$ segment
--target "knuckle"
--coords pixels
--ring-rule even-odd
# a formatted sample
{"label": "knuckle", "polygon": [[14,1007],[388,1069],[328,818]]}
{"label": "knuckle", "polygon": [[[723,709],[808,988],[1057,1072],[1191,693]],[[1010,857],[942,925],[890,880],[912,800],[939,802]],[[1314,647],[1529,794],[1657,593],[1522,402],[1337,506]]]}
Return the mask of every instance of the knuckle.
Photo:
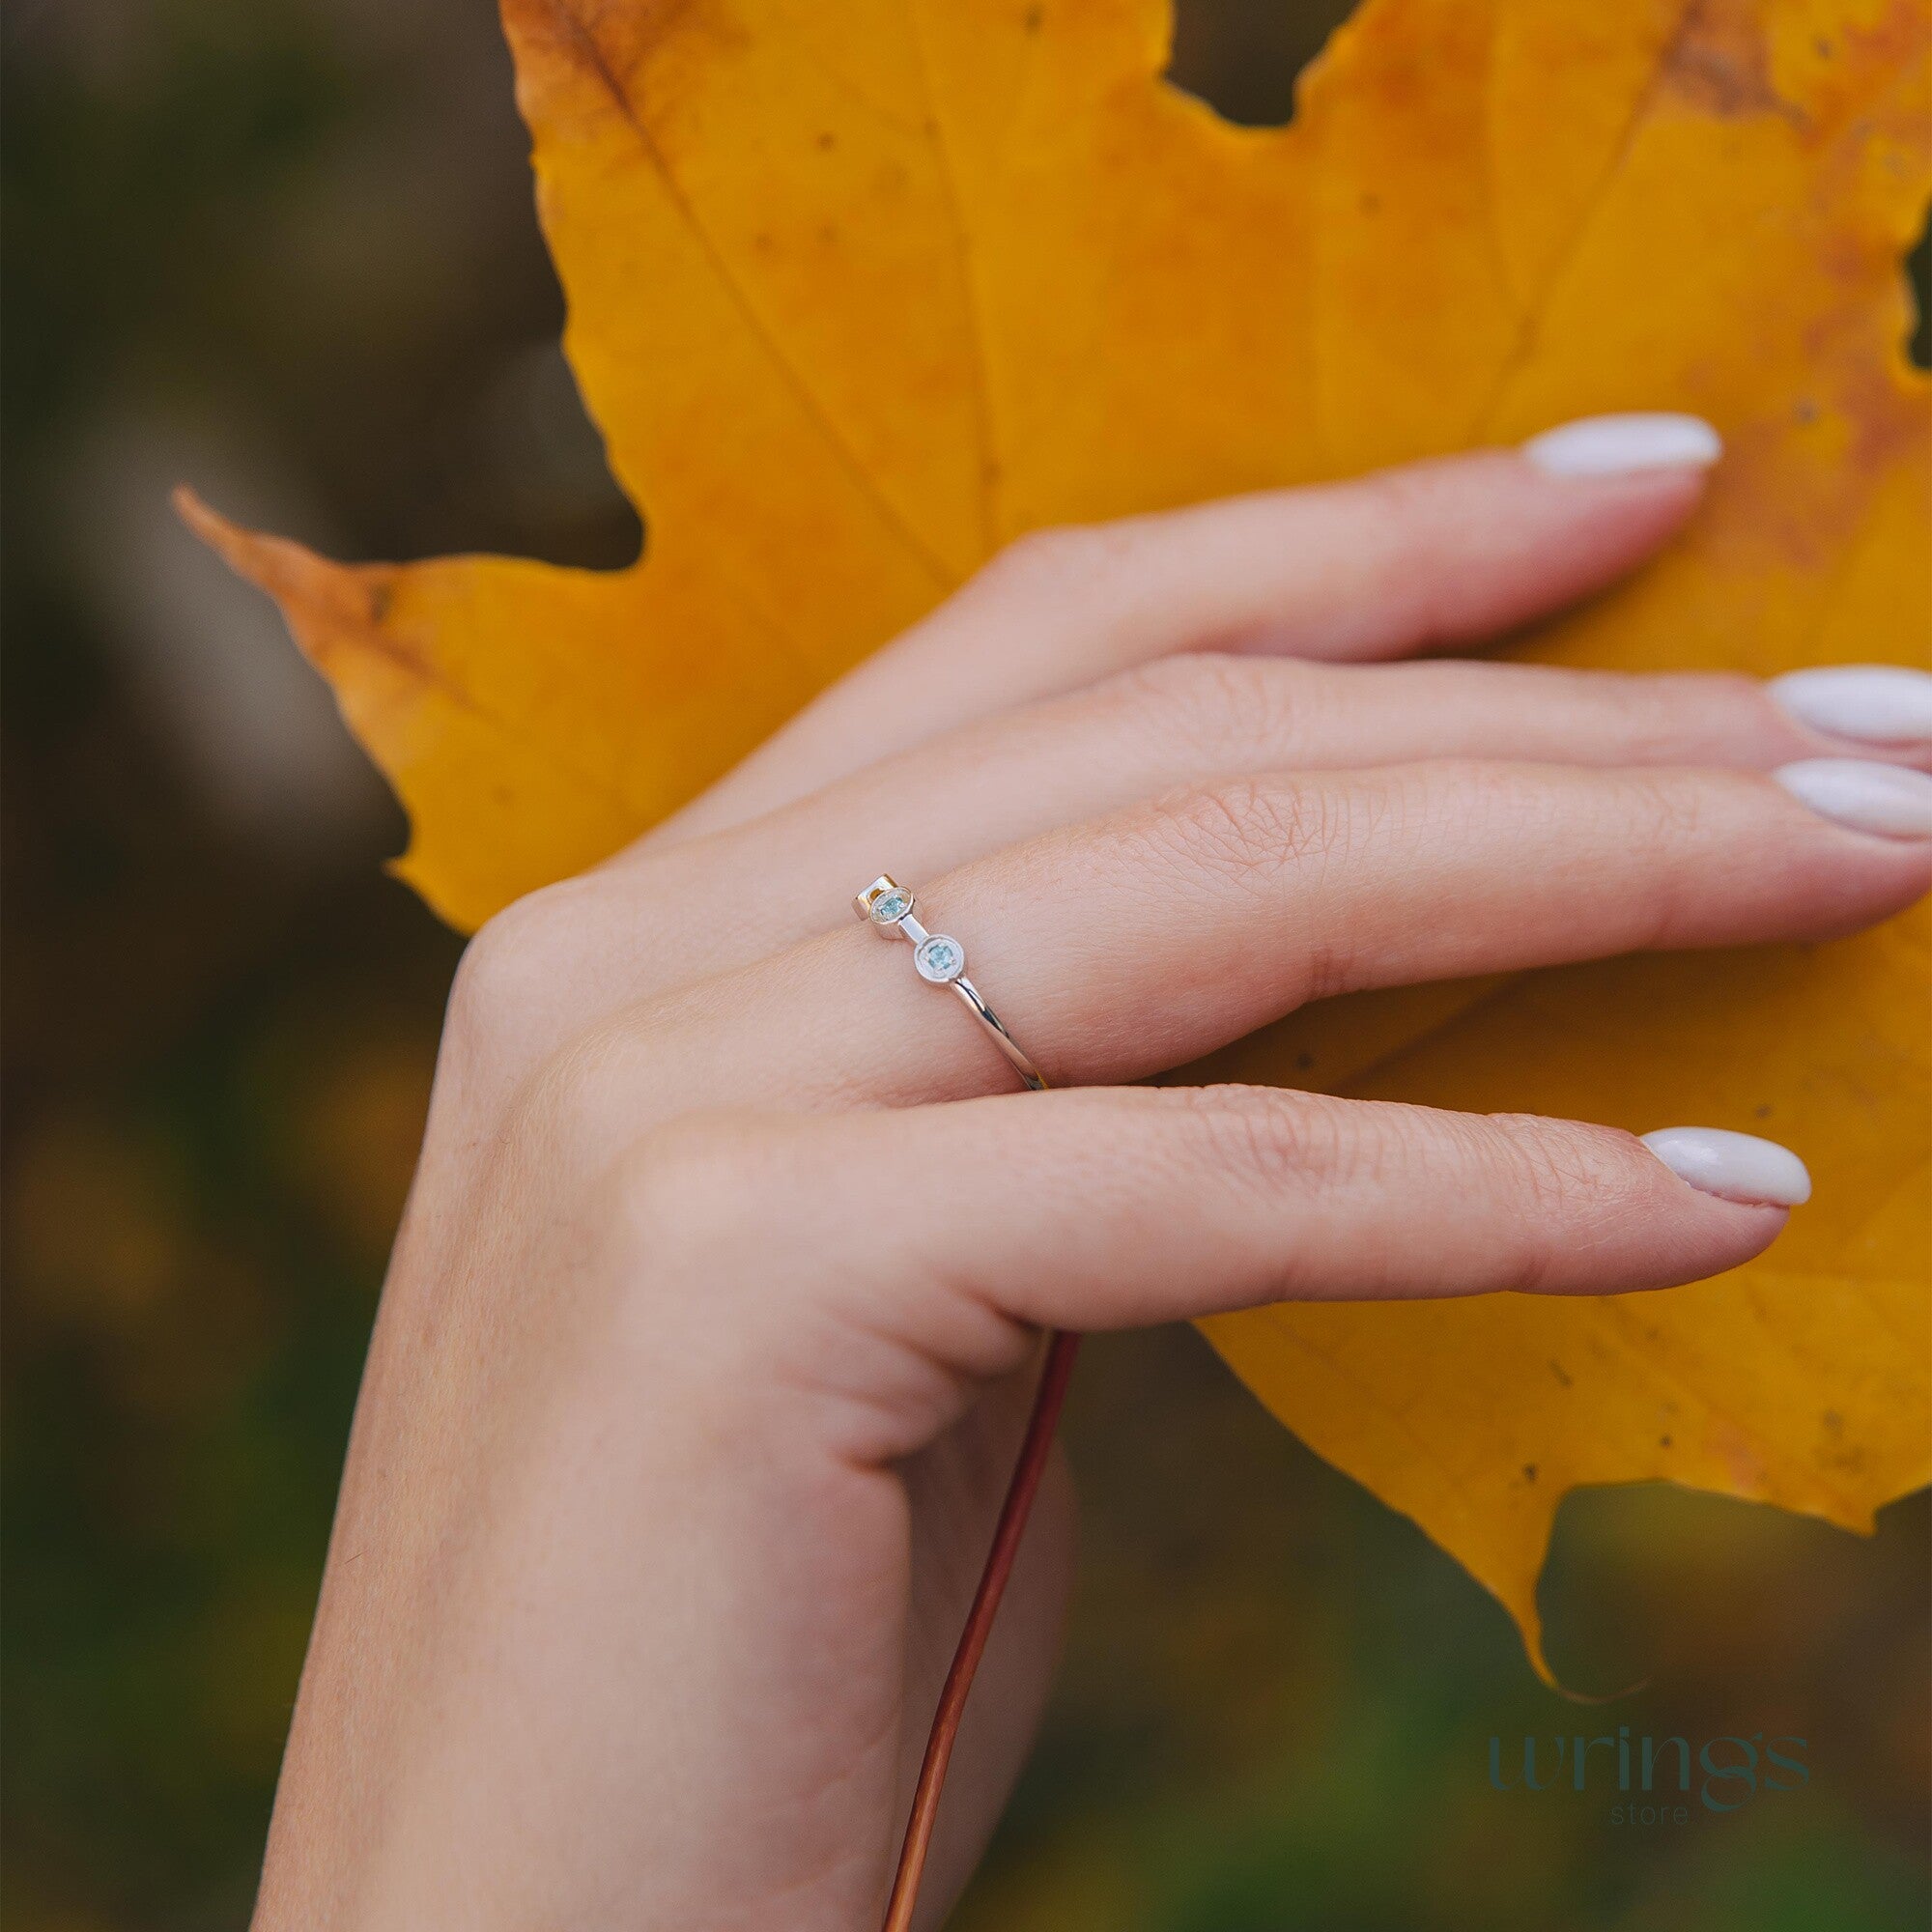
{"label": "knuckle", "polygon": [[1662,864],[1675,859],[1696,839],[1708,817],[1708,798],[1702,785],[1667,772],[1647,773],[1640,770],[1626,780],[1631,788],[1635,837],[1642,840],[1646,854]]}
{"label": "knuckle", "polygon": [[1438,634],[1439,586],[1454,581],[1465,568],[1466,536],[1444,512],[1444,500],[1439,487],[1427,471],[1400,468],[1364,479],[1370,497],[1374,527],[1379,532],[1382,550],[1378,576],[1391,590],[1409,599],[1429,639]]}
{"label": "knuckle", "polygon": [[570,1173],[591,1176],[607,1171],[613,1155],[638,1129],[640,1094],[647,1091],[648,1053],[639,1027],[612,1024],[578,1036],[541,1059],[516,1091],[507,1114],[505,1130],[518,1147],[540,1160],[559,1159]]}
{"label": "knuckle", "polygon": [[449,1032],[463,1038],[491,1029],[506,1014],[540,997],[554,968],[573,949],[594,888],[585,878],[570,878],[525,895],[495,915],[473,935],[459,963],[449,1002]]}
{"label": "knuckle", "polygon": [[1171,805],[1165,818],[1170,835],[1188,863],[1217,879],[1243,888],[1264,887],[1290,865],[1334,852],[1349,841],[1347,796],[1336,787],[1273,779],[1243,778],[1198,788]]}
{"label": "knuckle", "polygon": [[1512,1204],[1510,1219],[1519,1245],[1512,1288],[1526,1292],[1545,1290],[1575,1267],[1578,1255],[1603,1238],[1629,1213],[1641,1213],[1644,1208],[1630,1152],[1636,1143],[1619,1130],[1524,1114],[1504,1114],[1469,1121],[1469,1128],[1484,1137],[1477,1166],[1487,1165],[1497,1199]]}
{"label": "knuckle", "polygon": [[1076,527],[1055,527],[1029,532],[1009,542],[981,568],[977,581],[980,586],[1003,592],[1024,592],[1036,586],[1058,580],[1070,566],[1079,536]]}
{"label": "knuckle", "polygon": [[1708,760],[1713,743],[1734,743],[1740,725],[1757,716],[1774,743],[1782,742],[1788,723],[1767,693],[1763,680],[1738,673],[1712,672],[1625,673],[1619,677],[1600,671],[1569,670],[1565,674],[1578,692],[1608,692],[1619,707],[1623,740],[1618,762],[1634,767],[1691,764]]}
{"label": "knuckle", "polygon": [[795,1182],[797,1136],[767,1116],[721,1112],[684,1116],[632,1141],[612,1167],[596,1241],[598,1272],[610,1296],[613,1343],[650,1384],[723,1420],[771,1389],[774,1367],[799,1351],[824,1324],[811,1256],[817,1249],[809,1226],[813,1203]]}
{"label": "knuckle", "polygon": [[1431,465],[1411,463],[1372,471],[1359,481],[1379,513],[1383,527],[1406,540],[1434,521],[1431,513],[1443,501],[1439,478]]}
{"label": "knuckle", "polygon": [[1334,1176],[1343,1158],[1344,1139],[1336,1107],[1321,1098],[1260,1086],[1233,1084],[1189,1090],[1170,1090],[1179,1104],[1192,1111],[1204,1141],[1204,1155],[1217,1173],[1247,1179],[1262,1194],[1271,1196],[1322,1184]]}
{"label": "knuckle", "polygon": [[1454,837],[1492,830],[1509,833],[1531,827],[1549,810],[1548,781],[1529,770],[1499,761],[1459,758],[1412,775],[1402,797],[1402,809],[1408,817]]}
{"label": "knuckle", "polygon": [[1364,575],[1384,607],[1384,620],[1399,626],[1410,649],[1422,650],[1464,639],[1471,633],[1471,594],[1481,597],[1487,574],[1480,560],[1494,548],[1494,533],[1480,508],[1458,487],[1445,488],[1444,467],[1424,461],[1363,478],[1366,538]]}
{"label": "knuckle", "polygon": [[1093,583],[1116,568],[1132,543],[1123,525],[1070,525],[1046,527],[1024,534],[1010,542],[981,570],[976,583],[982,588],[1026,599],[1061,596]]}
{"label": "knuckle", "polygon": [[774,1202],[774,1177],[769,1139],[758,1122],[744,1116],[723,1113],[687,1116],[655,1127],[632,1144],[617,1164],[614,1191],[618,1235],[627,1253],[657,1264],[669,1260],[684,1265],[721,1262],[750,1240],[763,1239],[761,1229]]}
{"label": "knuckle", "polygon": [[1529,1115],[1501,1115],[1488,1120],[1488,1163],[1532,1215],[1544,1223],[1568,1221],[1577,1205],[1592,1198],[1598,1164],[1588,1157],[1578,1139],[1548,1120]]}
{"label": "knuckle", "polygon": [[1626,808],[1623,839],[1639,884],[1634,896],[1641,923],[1635,944],[1644,951],[1669,948],[1686,925],[1695,923],[1691,900],[1697,893],[1696,868],[1687,863],[1699,845],[1709,814],[1709,799],[1702,785],[1666,773],[1650,774],[1639,771],[1624,777]]}
{"label": "knuckle", "polygon": [[1228,653],[1190,653],[1152,660],[1122,674],[1115,685],[1128,716],[1148,738],[1171,749],[1179,741],[1208,762],[1235,760],[1264,751],[1277,751],[1292,741],[1300,707],[1290,689],[1292,672],[1279,663]]}
{"label": "knuckle", "polygon": [[1693,832],[1704,811],[1698,783],[1686,781],[1688,774],[1680,769],[1635,765],[1606,775],[1583,774],[1580,781],[1610,787],[1603,806],[1616,822],[1619,839],[1625,846],[1639,849],[1645,857],[1660,857],[1673,849],[1688,833]]}
{"label": "knuckle", "polygon": [[1607,815],[1581,811],[1582,801],[1570,795],[1577,781],[1588,787],[1602,782],[1594,773],[1577,780],[1530,766],[1493,760],[1453,759],[1409,768],[1391,775],[1383,796],[1387,817],[1400,838],[1422,850],[1454,849],[1475,839],[1484,849],[1505,850],[1537,842],[1547,825],[1568,819],[1583,824]]}
{"label": "knuckle", "polygon": [[1634,682],[1639,679],[1654,689],[1660,711],[1680,713],[1698,705],[1707,707],[1712,717],[1719,719],[1746,718],[1758,709],[1766,707],[1780,724],[1786,717],[1769,693],[1766,679],[1742,672],[1719,670],[1678,670],[1645,675],[1633,673]]}

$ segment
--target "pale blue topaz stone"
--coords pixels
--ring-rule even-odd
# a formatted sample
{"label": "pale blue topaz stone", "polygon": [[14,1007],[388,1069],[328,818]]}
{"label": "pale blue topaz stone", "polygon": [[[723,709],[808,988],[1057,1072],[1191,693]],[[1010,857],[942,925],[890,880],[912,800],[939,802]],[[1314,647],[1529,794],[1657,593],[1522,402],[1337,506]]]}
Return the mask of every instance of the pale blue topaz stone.
{"label": "pale blue topaz stone", "polygon": [[965,961],[963,947],[951,936],[931,933],[917,945],[914,955],[916,968],[923,978],[933,983],[946,984],[957,980],[964,969]]}

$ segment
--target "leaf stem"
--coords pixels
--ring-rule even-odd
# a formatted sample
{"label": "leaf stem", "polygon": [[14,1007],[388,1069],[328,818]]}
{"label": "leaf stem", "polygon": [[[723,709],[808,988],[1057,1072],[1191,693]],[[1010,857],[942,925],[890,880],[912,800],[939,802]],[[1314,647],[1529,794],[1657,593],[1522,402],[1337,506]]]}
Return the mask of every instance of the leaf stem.
{"label": "leaf stem", "polygon": [[944,1780],[973,1679],[990,1634],[1045,1466],[1080,1342],[1078,1334],[1049,1330],[1049,1344],[1039,1384],[980,1581],[938,1702],[915,1791],[897,1868],[881,1932],[910,1932]]}

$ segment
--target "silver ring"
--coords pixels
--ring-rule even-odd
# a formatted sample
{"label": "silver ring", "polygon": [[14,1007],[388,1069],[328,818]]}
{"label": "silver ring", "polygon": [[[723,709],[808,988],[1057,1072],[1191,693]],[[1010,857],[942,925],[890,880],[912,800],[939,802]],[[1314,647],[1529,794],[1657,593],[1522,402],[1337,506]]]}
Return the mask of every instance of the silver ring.
{"label": "silver ring", "polygon": [[965,973],[965,951],[962,943],[948,934],[931,932],[917,918],[917,897],[887,875],[881,875],[852,900],[855,914],[883,938],[902,937],[914,946],[913,962],[920,976],[930,983],[951,988],[970,1009],[1031,1091],[1045,1091],[1046,1082]]}

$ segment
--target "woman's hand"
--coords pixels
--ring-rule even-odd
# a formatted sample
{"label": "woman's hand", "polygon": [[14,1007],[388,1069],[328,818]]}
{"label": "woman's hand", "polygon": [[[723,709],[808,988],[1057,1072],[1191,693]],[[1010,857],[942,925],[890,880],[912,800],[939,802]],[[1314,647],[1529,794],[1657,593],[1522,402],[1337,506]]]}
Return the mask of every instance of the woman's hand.
{"label": "woman's hand", "polygon": [[[1916,673],[1842,673],[1778,688],[1733,677],[1626,677],[1472,662],[1374,663],[1482,638],[1607,583],[1669,536],[1698,499],[1709,434],[1670,419],[1573,431],[1536,447],[1024,541],[668,826],[602,867],[515,904],[475,940],[455,987],[422,1160],[376,1330],[271,1835],[258,1925],[872,1932],[934,1702],[1009,1472],[1046,1325],[1099,1330],[1299,1297],[1630,1291],[1710,1275],[1760,1251],[1803,1193],[1803,1169],[1763,1144],[1691,1140],[1654,1152],[1620,1131],[1551,1120],[1470,1117],[1259,1090],[1125,1089],[1328,993],[1616,953],[1843,933],[1897,910],[1932,883],[1932,782],[1904,769],[1932,734]],[[926,1923],[958,1892],[1016,1772],[1046,1692],[1069,1570],[1070,1492],[1057,1468],[1042,1494],[960,1740],[927,1882]],[[963,939],[979,984],[1059,1092],[1028,1095],[973,1019],[850,917],[850,895],[884,869],[920,888],[927,920]],[[1603,472],[1590,454],[1635,435],[1640,466]]]}

